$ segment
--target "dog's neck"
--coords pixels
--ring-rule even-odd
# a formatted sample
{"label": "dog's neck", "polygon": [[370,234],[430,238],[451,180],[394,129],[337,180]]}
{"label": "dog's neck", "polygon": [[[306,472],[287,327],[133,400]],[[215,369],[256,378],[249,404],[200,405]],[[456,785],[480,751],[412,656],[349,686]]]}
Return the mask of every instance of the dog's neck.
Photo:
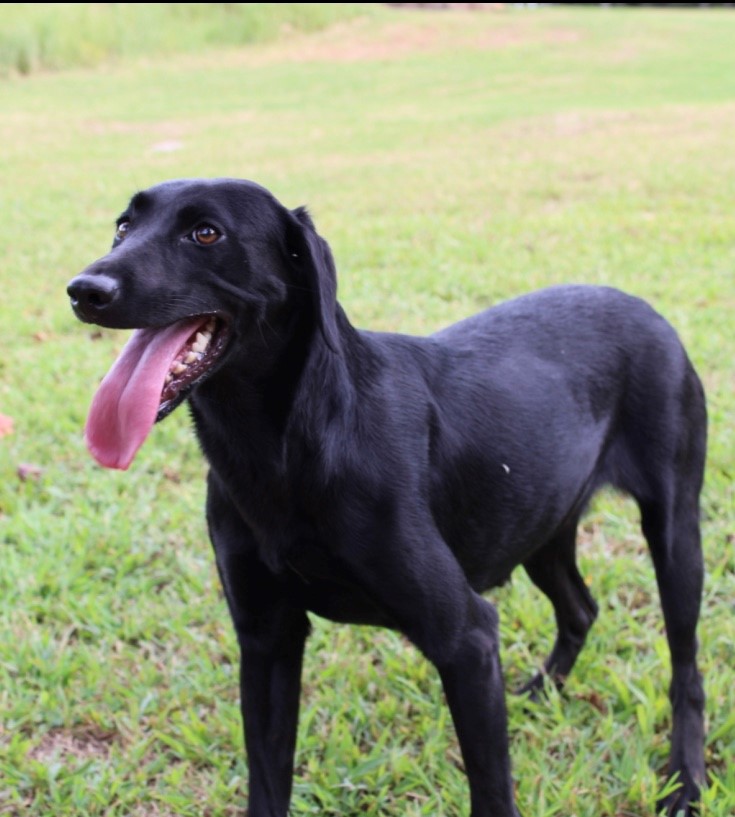
{"label": "dog's neck", "polygon": [[[236,460],[251,463],[254,471],[261,472],[263,462],[273,462],[273,449],[280,451],[279,462],[289,457],[301,446],[317,457],[323,444],[324,430],[333,422],[347,422],[356,401],[355,380],[366,378],[366,371],[356,372],[349,370],[347,360],[358,358],[346,352],[357,344],[364,345],[363,335],[352,326],[341,307],[337,305],[338,346],[335,350],[328,346],[318,326],[307,316],[288,327],[281,326],[271,330],[266,339],[258,338],[260,348],[247,350],[199,386],[188,399],[202,449],[214,467],[213,457],[225,448],[230,464]],[[285,342],[268,341],[270,337],[287,338]],[[209,439],[216,432],[218,440]]]}

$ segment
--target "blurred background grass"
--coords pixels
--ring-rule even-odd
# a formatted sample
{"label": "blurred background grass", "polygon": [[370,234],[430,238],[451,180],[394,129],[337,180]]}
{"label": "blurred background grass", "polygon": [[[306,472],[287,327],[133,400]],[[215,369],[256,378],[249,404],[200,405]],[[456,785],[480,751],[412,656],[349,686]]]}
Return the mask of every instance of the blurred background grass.
{"label": "blurred background grass", "polygon": [[260,4],[219,3],[209,4],[108,3],[16,4],[4,4],[0,35],[0,73],[25,75],[42,70],[97,66],[103,63],[134,57],[160,56],[199,52],[207,48],[245,45],[270,41],[293,32],[317,31],[333,23],[369,13],[373,4],[304,4],[282,3]]}
{"label": "blurred background grass", "polygon": [[[613,284],[647,298],[677,326],[706,385],[712,424],[703,512],[707,573],[701,632],[709,728],[707,756],[712,779],[703,814],[728,817],[735,812],[734,441],[735,179],[735,11],[571,6],[421,12],[367,4],[4,4],[0,26],[1,321],[0,411],[14,418],[14,432],[0,442],[0,815],[231,815],[243,813],[247,790],[237,699],[236,647],[207,542],[202,513],[204,467],[183,408],[158,426],[128,473],[104,472],[91,462],[80,436],[93,390],[125,340],[124,333],[92,330],[73,319],[65,294],[66,281],[109,247],[115,218],[133,192],[169,177],[240,175],[268,186],[288,206],[307,204],[338,259],[341,300],[357,326],[423,333],[522,291],[569,280]],[[631,503],[606,493],[593,506],[583,528],[580,557],[602,612],[563,698],[553,697],[532,720],[510,700],[514,771],[523,815],[648,815],[664,775],[670,717],[666,694],[669,662],[653,576]],[[469,812],[461,762],[435,673],[400,637],[381,631],[316,622],[306,661],[294,814],[455,815]],[[550,608],[519,571],[511,585],[491,594],[501,613],[504,663],[510,687],[526,678],[548,649],[554,632]]]}

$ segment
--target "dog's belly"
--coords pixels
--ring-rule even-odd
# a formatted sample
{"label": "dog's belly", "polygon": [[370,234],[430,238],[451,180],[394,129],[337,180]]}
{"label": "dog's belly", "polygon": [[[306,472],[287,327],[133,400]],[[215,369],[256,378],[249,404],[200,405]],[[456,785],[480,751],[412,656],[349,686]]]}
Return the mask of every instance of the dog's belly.
{"label": "dog's belly", "polygon": [[571,485],[566,495],[558,494],[551,496],[542,491],[527,498],[518,492],[513,493],[499,486],[477,480],[476,484],[459,495],[445,496],[434,508],[434,519],[444,541],[453,553],[473,589],[477,592],[484,592],[507,582],[515,568],[525,562],[536,550],[552,542],[569,521],[577,519],[602,479],[593,471]]}
{"label": "dog's belly", "polygon": [[360,587],[342,577],[329,578],[309,576],[299,573],[290,567],[287,581],[289,588],[289,596],[293,599],[297,599],[305,609],[323,618],[340,623],[370,625],[394,628],[396,623],[374,602],[365,593]]}
{"label": "dog's belly", "polygon": [[341,587],[336,587],[327,583],[317,583],[309,587],[304,594],[304,605],[306,609],[322,617],[335,622],[395,628],[395,622],[382,610],[373,604],[369,599],[354,588],[349,589]]}

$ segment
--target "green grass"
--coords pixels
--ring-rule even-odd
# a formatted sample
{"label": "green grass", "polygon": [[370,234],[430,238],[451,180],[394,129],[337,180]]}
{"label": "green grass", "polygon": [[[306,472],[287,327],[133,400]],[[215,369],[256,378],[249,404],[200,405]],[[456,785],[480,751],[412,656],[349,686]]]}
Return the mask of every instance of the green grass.
{"label": "green grass", "polygon": [[[133,191],[170,177],[230,175],[256,179],[291,207],[306,203],[339,262],[341,299],[356,325],[423,333],[522,291],[562,281],[605,282],[646,297],[677,326],[706,385],[712,426],[703,513],[707,571],[701,630],[701,665],[706,678],[710,788],[705,794],[702,817],[730,817],[735,811],[735,494],[735,220],[735,11],[560,8],[532,12],[425,13],[380,9],[375,3],[368,14],[310,33],[282,33],[269,43],[194,51],[210,41],[201,19],[180,52],[158,39],[158,58],[126,50],[92,68],[12,74],[0,83],[0,137],[3,357],[0,361],[0,411],[15,418],[15,433],[0,440],[0,813],[29,817],[231,817],[245,808],[247,789],[238,707],[236,646],[211,557],[202,514],[204,466],[183,408],[157,427],[128,473],[106,472],[93,464],[80,438],[92,391],[126,338],[124,333],[91,330],[74,320],[65,297],[66,281],[109,247],[114,219]],[[667,697],[669,662],[652,572],[631,503],[606,493],[594,504],[583,528],[579,554],[602,612],[563,696],[554,696],[529,719],[516,699],[509,700],[514,776],[524,817],[624,817],[648,815],[664,777],[670,715]],[[382,631],[316,621],[305,664],[293,814],[455,817],[468,812],[465,777],[435,671],[403,639]],[[509,687],[523,681],[547,651],[554,633],[548,604],[519,571],[512,584],[490,595],[501,612],[504,666]],[[120,4],[126,20],[140,20],[136,5]],[[152,31],[125,35],[143,44]]]}
{"label": "green grass", "polygon": [[42,70],[98,65],[132,57],[186,53],[214,47],[227,47],[272,41],[287,33],[316,31],[336,22],[369,13],[371,4],[217,3],[210,4],[186,3],[127,3],[65,4],[37,3],[33,4],[4,4],[0,30],[0,77],[15,74],[25,75]]}

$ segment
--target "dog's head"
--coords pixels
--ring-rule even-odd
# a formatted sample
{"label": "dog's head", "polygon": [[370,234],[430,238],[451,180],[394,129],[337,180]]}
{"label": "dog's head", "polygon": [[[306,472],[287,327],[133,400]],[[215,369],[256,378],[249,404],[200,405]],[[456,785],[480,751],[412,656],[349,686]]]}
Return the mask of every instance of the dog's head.
{"label": "dog's head", "polygon": [[75,314],[83,321],[110,328],[136,330],[95,396],[87,426],[87,442],[98,461],[110,467],[127,468],[152,426],[179,405],[199,384],[246,353],[254,361],[267,357],[283,341],[295,319],[313,324],[313,342],[321,342],[335,352],[338,348],[335,266],[328,245],[316,232],[306,209],[289,210],[278,202],[268,190],[252,182],[230,179],[169,181],[136,194],[118,219],[111,251],[69,282],[68,292]]}

